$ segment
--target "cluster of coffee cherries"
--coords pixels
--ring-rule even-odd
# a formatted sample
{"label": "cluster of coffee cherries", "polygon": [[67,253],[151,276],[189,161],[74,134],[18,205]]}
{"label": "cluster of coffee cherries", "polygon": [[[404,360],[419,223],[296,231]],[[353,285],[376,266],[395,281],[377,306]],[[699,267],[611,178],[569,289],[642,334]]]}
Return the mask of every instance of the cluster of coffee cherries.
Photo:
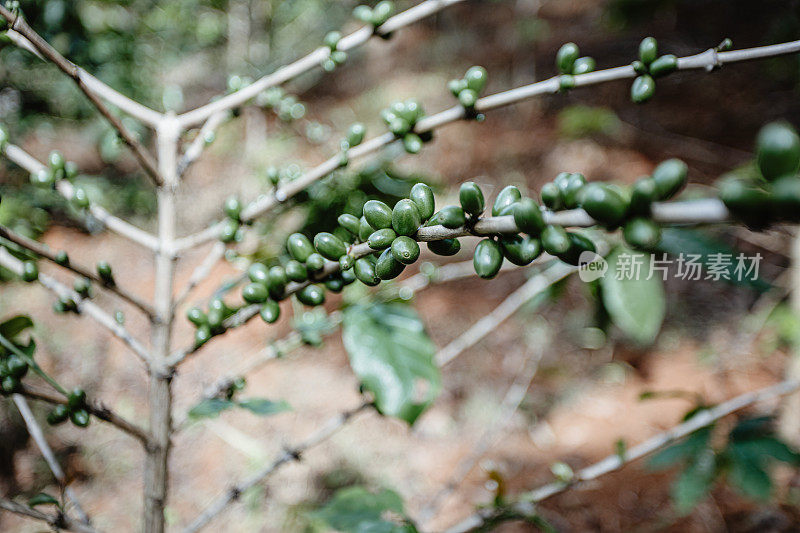
{"label": "cluster of coffee cherries", "polygon": [[[218,239],[224,243],[230,243],[241,239],[241,234],[240,229],[243,223],[241,215],[242,211],[242,205],[238,197],[232,196],[227,198],[224,204],[223,209],[226,218],[224,220],[221,227]],[[274,182],[277,183],[280,175],[276,168],[275,173],[278,177]]]}
{"label": "cluster of coffee cherries", "polygon": [[[366,5],[357,5],[352,14],[356,19],[372,26],[375,30],[382,25],[394,14],[395,10],[394,2],[387,0],[382,0],[372,8]],[[381,35],[384,37],[388,37],[388,35]]]}
{"label": "cluster of coffee cherries", "polygon": [[475,105],[486,84],[488,76],[486,69],[480,66],[472,66],[466,72],[464,76],[460,79],[455,79],[448,82],[448,90],[455,96],[466,111],[467,115],[478,120],[483,120],[484,116],[475,112]]}
{"label": "cluster of coffee cherries", "polygon": [[[588,183],[583,175],[578,173],[562,173],[541,188],[542,203],[553,211],[581,208],[607,230],[623,227],[623,235],[629,245],[637,249],[651,251],[660,243],[661,229],[650,217],[652,202],[667,200],[675,196],[686,184],[688,168],[681,160],[671,159],[660,163],[650,176],[644,176],[627,188],[608,183],[596,182]],[[548,235],[543,232],[542,239],[544,250],[572,264],[571,257],[561,257],[558,250],[567,246],[563,228],[551,225]]]}
{"label": "cluster of coffee cherries", "polygon": [[559,77],[559,84],[561,91],[565,91],[574,88],[575,81],[573,76],[588,73],[594,71],[596,64],[594,58],[587,56],[580,56],[580,51],[578,45],[572,42],[568,42],[561,46],[556,55],[556,64],[557,68],[561,74]]}
{"label": "cluster of coffee cherries", "polygon": [[332,31],[325,35],[323,42],[325,47],[329,49],[330,53],[321,63],[322,68],[327,72],[331,72],[338,66],[344,63],[347,58],[346,52],[337,49],[342,36],[340,32],[336,31]]}
{"label": "cluster of coffee cherries", "polygon": [[0,347],[0,390],[4,394],[10,394],[19,390],[22,380],[28,372],[29,368],[28,363],[21,357],[14,353],[10,353],[2,347]]}
{"label": "cluster of coffee cherries", "polygon": [[345,137],[340,141],[340,150],[341,148],[339,165],[342,167],[349,165],[349,158],[347,154],[348,150],[363,143],[366,133],[366,126],[362,123],[354,123],[349,127]]}
{"label": "cluster of coffee cherries", "polygon": [[[306,114],[306,105],[300,101],[295,95],[287,94],[281,87],[271,87],[259,93],[255,98],[255,103],[260,107],[274,111],[280,120],[286,123],[290,123],[302,119]],[[246,79],[248,85],[253,81]],[[242,84],[242,88],[247,85]]]}
{"label": "cluster of coffee cherries", "polygon": [[57,425],[63,423],[68,419],[76,426],[83,428],[87,427],[90,422],[90,414],[87,408],[86,392],[80,388],[76,388],[67,394],[67,404],[57,404],[48,414],[46,420],[49,425]]}
{"label": "cluster of coffee cherries", "polygon": [[729,210],[735,217],[754,229],[761,229],[776,221],[800,222],[800,138],[795,130],[790,124],[783,122],[774,122],[763,127],[756,138],[756,167],[754,175],[745,177],[735,176],[725,177],[719,181],[719,195]]}
{"label": "cluster of coffee cherries", "polygon": [[654,79],[669,74],[677,69],[678,61],[676,56],[672,54],[658,55],[658,47],[656,39],[652,37],[645,37],[639,45],[639,59],[630,64],[638,75],[631,86],[631,98],[634,103],[643,103],[650,99],[655,93],[655,83]]}
{"label": "cluster of coffee cherries", "polygon": [[429,131],[417,134],[414,130],[415,125],[425,114],[421,104],[415,99],[410,99],[403,102],[395,102],[381,112],[381,117],[387,125],[389,129],[398,139],[402,139],[404,147],[407,153],[415,154],[420,151],[424,143],[432,140],[432,132]]}
{"label": "cluster of coffee cherries", "polygon": [[238,310],[228,306],[222,298],[215,297],[209,302],[206,312],[198,307],[192,307],[187,312],[187,319],[196,327],[195,334],[195,345],[198,346],[204,344],[214,336],[224,333],[226,329],[223,322]]}

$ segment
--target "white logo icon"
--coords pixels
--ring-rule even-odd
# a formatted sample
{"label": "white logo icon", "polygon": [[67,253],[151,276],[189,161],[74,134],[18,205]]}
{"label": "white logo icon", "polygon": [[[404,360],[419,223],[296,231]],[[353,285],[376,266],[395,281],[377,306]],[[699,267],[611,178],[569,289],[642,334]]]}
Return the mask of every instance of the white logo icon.
{"label": "white logo icon", "polygon": [[589,282],[594,281],[604,276],[608,269],[608,263],[603,257],[596,253],[591,251],[584,251],[579,255],[578,274],[580,279],[585,282]]}

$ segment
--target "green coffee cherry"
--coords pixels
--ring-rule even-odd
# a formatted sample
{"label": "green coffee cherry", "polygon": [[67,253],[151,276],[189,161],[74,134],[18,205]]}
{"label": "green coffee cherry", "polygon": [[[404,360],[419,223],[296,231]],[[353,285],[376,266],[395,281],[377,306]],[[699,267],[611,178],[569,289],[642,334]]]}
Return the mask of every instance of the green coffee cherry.
{"label": "green coffee cherry", "polygon": [[473,260],[474,269],[478,276],[484,279],[493,279],[499,271],[502,265],[503,257],[502,249],[498,243],[491,239],[483,239],[477,245],[474,253]]}
{"label": "green coffee cherry", "polygon": [[305,263],[311,255],[315,253],[314,247],[306,236],[300,233],[292,233],[287,240],[287,249],[290,255],[296,260],[302,263]]}
{"label": "green coffee cherry", "polygon": [[58,403],[48,414],[46,420],[49,425],[53,426],[58,425],[66,421],[69,417],[69,412],[68,408],[64,405]]}
{"label": "green coffee cherry", "polygon": [[356,260],[354,268],[355,275],[359,281],[368,286],[377,286],[381,281],[376,272],[376,262],[372,256],[368,256]]}
{"label": "green coffee cherry", "polygon": [[193,307],[188,310],[186,315],[188,320],[193,324],[198,327],[205,325],[209,322],[206,315],[199,307]]}
{"label": "green coffee cherry", "polygon": [[668,74],[676,70],[678,65],[678,61],[676,56],[672,54],[667,54],[658,58],[649,65],[649,73],[654,79]]}
{"label": "green coffee cherry", "polygon": [[566,252],[556,255],[559,259],[569,264],[576,266],[579,264],[579,259],[581,254],[587,251],[596,252],[596,248],[593,242],[585,236],[579,233],[567,233],[570,243],[570,245]]}
{"label": "green coffee cherry", "polygon": [[11,354],[6,361],[6,368],[9,375],[15,378],[20,380],[27,374],[28,370],[28,364],[22,359],[15,354]]}
{"label": "green coffee cherry", "polygon": [[540,206],[532,198],[524,198],[513,205],[513,214],[515,222],[520,231],[524,232],[532,236],[538,236],[544,228],[546,226]]}
{"label": "green coffee cherry", "polygon": [[64,168],[64,177],[69,180],[75,178],[78,174],[78,169],[77,164],[71,161],[66,161]]}
{"label": "green coffee cherry", "polygon": [[614,189],[606,184],[596,183],[591,183],[586,186],[581,195],[581,207],[593,218],[604,225],[613,226],[621,222],[624,218],[627,212],[628,206],[623,197]]}
{"label": "green coffee cherry", "polygon": [[574,63],[578,58],[580,53],[578,47],[575,43],[569,42],[561,46],[556,55],[556,65],[559,71],[564,74],[568,74],[572,73]]}
{"label": "green coffee cherry", "polygon": [[366,127],[361,123],[353,123],[349,128],[347,132],[346,139],[347,142],[350,147],[354,147],[362,143],[366,133]]}
{"label": "green coffee cherry", "polygon": [[657,42],[655,38],[651,37],[646,37],[641,42],[639,46],[639,60],[646,65],[649,65],[655,61],[658,55]]}
{"label": "green coffee cherry", "polygon": [[82,408],[86,406],[86,395],[85,391],[81,388],[74,388],[67,396],[67,405],[70,410],[74,410]]}
{"label": "green coffee cherry", "polygon": [[553,183],[559,188],[561,197],[566,208],[571,209],[578,206],[578,194],[586,184],[586,179],[583,174],[562,172],[555,179]]}
{"label": "green coffee cherry", "polygon": [[325,288],[331,292],[335,293],[339,293],[343,290],[344,286],[344,280],[338,274],[333,274],[324,280]]}
{"label": "green coffee cherry", "polygon": [[577,85],[573,76],[568,74],[565,74],[558,77],[559,89],[562,93],[574,88]]}
{"label": "green coffee cherry", "polygon": [[563,200],[560,189],[556,185],[555,183],[550,182],[543,185],[540,191],[540,195],[542,200],[542,203],[550,209],[555,211],[561,209],[563,206]]}
{"label": "green coffee cherry", "polygon": [[767,226],[770,222],[770,214],[771,200],[770,195],[766,191],[740,179],[735,178],[721,181],[718,188],[719,197],[734,216],[752,228],[759,229]]}
{"label": "green coffee cherry", "polygon": [[415,203],[409,199],[401,199],[396,204],[392,212],[392,227],[398,235],[414,235],[417,231],[421,224],[421,218]]}
{"label": "green coffee cherry", "polygon": [[50,167],[53,171],[64,171],[66,161],[64,157],[60,152],[56,151],[52,151],[49,155],[48,159],[48,163]]}
{"label": "green coffee cherry", "polygon": [[37,280],[39,273],[37,264],[33,261],[24,261],[22,267],[22,276],[23,281],[28,282],[33,282]]}
{"label": "green coffee cherry", "polygon": [[800,221],[800,178],[796,176],[785,176],[775,180],[772,184],[772,201],[776,214],[783,219],[788,221],[795,222]]}
{"label": "green coffee cherry", "polygon": [[260,313],[259,313],[263,321],[270,324],[275,322],[279,319],[280,313],[280,308],[277,302],[271,300],[267,300],[261,308]]}
{"label": "green coffee cherry", "polygon": [[375,6],[372,10],[371,22],[373,26],[378,27],[385,23],[394,13],[394,3],[388,0],[384,0],[375,5]]}
{"label": "green coffee cherry", "polygon": [[406,152],[410,154],[416,154],[420,152],[423,146],[423,142],[420,136],[412,132],[407,132],[403,137],[403,145]]}
{"label": "green coffee cherry", "polygon": [[292,259],[287,262],[285,266],[285,271],[287,276],[289,280],[296,282],[301,282],[305,281],[308,277],[308,273],[305,265],[296,260]]}
{"label": "green coffee cherry", "polygon": [[91,298],[91,281],[86,278],[77,278],[73,284],[73,288],[75,292],[84,298]]}
{"label": "green coffee cherry", "polygon": [[389,121],[388,125],[389,129],[394,135],[398,137],[402,137],[411,131],[412,125],[408,121],[401,117],[396,116]]}
{"label": "green coffee cherry", "polygon": [[410,198],[416,206],[422,220],[426,220],[430,218],[435,211],[435,201],[433,192],[429,186],[423,183],[416,183],[411,189],[410,194]]}
{"label": "green coffee cherry", "polygon": [[337,46],[342,37],[341,33],[337,31],[331,31],[325,35],[322,43],[332,51],[335,51],[337,48]]}
{"label": "green coffee cherry", "polygon": [[370,248],[374,250],[382,250],[387,248],[390,246],[397,236],[396,232],[392,229],[386,228],[373,232],[370,236],[367,242]]}
{"label": "green coffee cherry", "polygon": [[363,212],[364,216],[371,227],[377,229],[392,228],[392,210],[389,206],[382,202],[377,200],[369,200],[364,205]]}
{"label": "green coffee cherry", "polygon": [[325,264],[325,258],[321,255],[317,253],[314,253],[307,257],[306,265],[307,269],[311,272],[316,273],[320,271],[324,268]]}
{"label": "green coffee cherry", "polygon": [[55,256],[55,261],[58,265],[63,266],[68,266],[69,264],[69,259],[68,255],[65,251],[61,250],[63,251],[58,251]]}
{"label": "green coffee cherry", "polygon": [[55,182],[55,180],[51,170],[47,169],[40,169],[39,171],[35,172],[30,175],[30,180],[31,184],[37,187],[44,188],[52,188]]}
{"label": "green coffee cherry", "polygon": [[438,215],[438,223],[447,228],[454,229],[464,226],[466,223],[466,218],[463,209],[458,206],[445,206],[434,216]]}
{"label": "green coffee cherry", "polygon": [[524,266],[529,264],[541,254],[542,250],[541,244],[539,240],[528,236],[513,235],[499,237],[498,241],[505,257],[512,263],[519,266]]}
{"label": "green coffee cherry", "polygon": [[486,69],[480,66],[471,66],[466,72],[464,76],[464,80],[466,83],[466,88],[473,91],[479,95],[485,87],[488,77]]}
{"label": "green coffee cherry", "polygon": [[461,185],[459,192],[459,197],[462,208],[464,212],[474,217],[480,216],[485,208],[485,202],[483,194],[479,186],[473,182],[466,182]]}
{"label": "green coffee cherry", "polygon": [[429,250],[435,254],[443,256],[452,256],[458,253],[461,247],[460,242],[456,239],[444,239],[437,241],[432,241],[427,243]]}
{"label": "green coffee cherry", "polygon": [[284,290],[289,281],[288,277],[283,267],[277,265],[270,268],[268,272],[267,286],[270,296],[277,299],[283,297]]}
{"label": "green coffee cherry", "polygon": [[652,77],[648,73],[637,77],[634,81],[631,87],[631,98],[634,103],[643,103],[650,99],[655,94],[655,83]]}
{"label": "green coffee cherry", "polygon": [[69,416],[70,420],[75,426],[79,427],[84,428],[88,426],[90,422],[90,415],[86,409],[76,409],[78,410],[71,411]]}
{"label": "green coffee cherry", "polygon": [[575,61],[573,66],[572,73],[574,75],[586,74],[595,70],[596,64],[595,60],[591,57],[586,56],[579,58]]}
{"label": "green coffee cherry", "polygon": [[364,216],[361,216],[359,223],[359,231],[358,236],[360,241],[367,241],[369,237],[375,230],[368,222]]}
{"label": "green coffee cherry", "polygon": [[382,252],[377,261],[375,267],[375,271],[379,278],[383,280],[388,280],[396,278],[401,274],[405,267],[405,265],[395,259],[390,248],[388,248]]}
{"label": "green coffee cherry", "polygon": [[21,384],[19,380],[11,376],[5,376],[0,382],[0,387],[3,393],[7,394],[11,394],[15,392],[20,388]]}
{"label": "green coffee cherry", "polygon": [[372,17],[372,10],[369,6],[365,5],[359,5],[354,8],[353,15],[356,19],[366,23],[371,23]]}
{"label": "green coffee cherry", "polygon": [[336,261],[341,256],[347,254],[347,248],[341,239],[330,233],[324,232],[317,234],[314,238],[314,245],[318,253],[320,253],[325,258]]}
{"label": "green coffee cherry", "polygon": [[359,227],[360,223],[358,218],[350,214],[341,214],[337,219],[339,225],[346,229],[349,233],[357,237],[359,233]]}
{"label": "green coffee cherry", "polygon": [[266,286],[268,279],[268,268],[262,263],[252,263],[248,269],[248,277],[252,283],[259,283]]}
{"label": "green coffee cherry", "polygon": [[238,234],[239,226],[238,222],[234,220],[230,219],[226,219],[223,223],[219,236],[219,240],[224,243],[230,243],[236,240]]}
{"label": "green coffee cherry", "polygon": [[551,255],[558,256],[567,252],[571,246],[571,241],[569,236],[562,226],[549,225],[544,228],[541,234],[541,243],[544,250]]}
{"label": "green coffee cherry", "polygon": [[90,201],[86,192],[82,187],[76,187],[73,192],[71,200],[74,206],[78,209],[82,210],[87,209],[90,205]]}
{"label": "green coffee cherry", "polygon": [[357,278],[356,277],[353,268],[347,270],[339,272],[339,276],[342,280],[345,285],[349,285],[355,282]]}
{"label": "green coffee cherry", "polygon": [[314,284],[311,284],[298,291],[295,295],[298,301],[307,306],[318,306],[325,302],[325,296],[324,289],[318,285]]}
{"label": "green coffee cherry", "polygon": [[240,201],[234,196],[232,196],[227,198],[224,204],[224,212],[227,217],[238,222],[241,222],[241,216],[242,206]]}
{"label": "green coffee cherry", "polygon": [[201,325],[196,329],[194,338],[195,346],[197,347],[201,346],[210,340],[212,337],[211,329],[209,325],[205,324]]}
{"label": "green coffee cherry", "polygon": [[355,259],[352,255],[347,254],[340,257],[339,262],[340,272],[344,272],[354,267]]}
{"label": "green coffee cherry", "polygon": [[649,215],[651,204],[658,199],[658,189],[655,180],[650,177],[644,177],[635,182],[631,189],[630,195],[629,214],[636,215]]}
{"label": "green coffee cherry", "polygon": [[492,210],[492,216],[498,216],[504,208],[517,202],[521,199],[522,195],[518,188],[512,185],[509,185],[502,189],[496,198]]}
{"label": "green coffee cherry", "polygon": [[418,258],[420,254],[420,248],[416,241],[409,237],[405,236],[399,236],[391,244],[391,250],[392,254],[396,260],[406,265],[414,263]]}
{"label": "green coffee cherry", "polygon": [[626,241],[632,248],[645,251],[652,251],[656,249],[661,239],[661,228],[654,222],[647,218],[634,218],[626,223],[623,230],[623,234]]}
{"label": "green coffee cherry", "polygon": [[458,94],[458,98],[459,102],[463,107],[468,108],[473,108],[478,100],[478,94],[474,90],[468,89],[464,89]]}
{"label": "green coffee cherry", "polygon": [[265,175],[272,185],[277,185],[280,181],[280,171],[276,167],[273,166],[266,168]]}
{"label": "green coffee cherry", "polygon": [[647,74],[648,72],[648,68],[643,62],[639,60],[636,60],[631,63],[632,67],[637,74]]}
{"label": "green coffee cherry", "polygon": [[771,181],[783,176],[795,174],[800,166],[800,138],[792,126],[784,122],[773,122],[763,127],[757,136],[756,145],[758,167],[765,178]]}
{"label": "green coffee cherry", "polygon": [[671,198],[681,190],[686,183],[688,172],[688,167],[682,160],[672,158],[661,163],[654,169],[652,176],[655,184],[659,199],[664,200]]}
{"label": "green coffee cherry", "polygon": [[247,303],[254,304],[264,303],[267,300],[268,294],[267,288],[263,285],[259,283],[250,283],[243,288],[242,293],[242,297]]}
{"label": "green coffee cherry", "polygon": [[114,318],[116,322],[120,325],[124,325],[125,323],[125,316],[123,312],[119,310],[116,310],[114,314]]}
{"label": "green coffee cherry", "polygon": [[115,283],[111,266],[107,261],[101,260],[96,265],[97,272],[100,278],[104,284],[113,286]]}

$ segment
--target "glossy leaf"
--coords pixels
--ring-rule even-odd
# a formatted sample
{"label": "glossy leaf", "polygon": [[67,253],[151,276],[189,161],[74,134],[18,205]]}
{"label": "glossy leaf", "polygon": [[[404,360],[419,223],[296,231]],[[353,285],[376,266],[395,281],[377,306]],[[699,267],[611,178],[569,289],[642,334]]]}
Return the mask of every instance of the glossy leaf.
{"label": "glossy leaf", "polygon": [[19,315],[0,323],[0,334],[7,338],[12,339],[25,330],[32,327],[34,325],[30,317],[23,315]]}
{"label": "glossy leaf", "polygon": [[[660,330],[665,313],[666,305],[662,278],[657,273],[648,280],[650,255],[635,252],[623,247],[617,247],[607,258],[609,265],[608,273],[600,279],[602,290],[602,301],[614,324],[622,330],[625,335],[640,345],[649,345],[654,341]],[[631,255],[641,260],[641,269],[638,275],[627,277],[625,261],[630,261]]]}
{"label": "glossy leaf", "polygon": [[28,505],[31,507],[35,507],[39,505],[52,505],[61,506],[58,500],[49,494],[41,492],[31,497],[28,501]]}
{"label": "glossy leaf", "polygon": [[206,418],[216,418],[224,411],[233,407],[235,403],[229,400],[218,398],[210,398],[202,401],[196,405],[189,411],[188,416],[192,419],[196,420]]}
{"label": "glossy leaf", "polygon": [[343,327],[343,341],[349,356],[351,366],[365,388],[374,395],[376,405],[381,413],[399,418],[412,423],[437,396],[440,389],[440,373],[433,360],[435,348],[415,311],[406,305],[398,303],[359,305],[350,307],[344,312]]}
{"label": "glossy leaf", "polygon": [[333,530],[348,533],[416,533],[416,528],[406,520],[404,513],[403,502],[399,495],[389,490],[383,490],[377,493],[373,493],[360,486],[354,486],[339,490],[325,506],[309,514],[311,518],[323,523]]}
{"label": "glossy leaf", "polygon": [[263,398],[249,398],[238,401],[236,405],[253,413],[260,416],[267,416],[291,410],[291,408],[287,402],[283,401],[274,401]]}
{"label": "glossy leaf", "polygon": [[685,514],[692,510],[697,504],[705,498],[712,486],[717,473],[716,457],[713,450],[706,448],[695,456],[673,485],[671,491],[673,502],[678,512]]}

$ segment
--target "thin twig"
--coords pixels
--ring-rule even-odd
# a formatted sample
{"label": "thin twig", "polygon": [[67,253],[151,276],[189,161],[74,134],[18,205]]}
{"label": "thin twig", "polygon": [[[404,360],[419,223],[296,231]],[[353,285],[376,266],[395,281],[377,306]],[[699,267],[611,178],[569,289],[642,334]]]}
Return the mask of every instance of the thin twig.
{"label": "thin twig", "polygon": [[207,139],[209,135],[213,135],[217,128],[228,119],[232,114],[228,111],[220,111],[210,116],[203,125],[195,138],[190,144],[178,162],[177,173],[179,177],[183,176],[186,171],[200,156],[204,148],[209,144]]}
{"label": "thin twig", "polygon": [[[800,386],[800,381],[788,380],[752,392],[744,393],[714,407],[700,411],[687,421],[654,436],[620,454],[613,454],[596,463],[577,471],[570,482],[552,482],[520,495],[511,510],[524,514],[531,514],[533,504],[543,501],[555,495],[577,487],[584,483],[620,469],[628,463],[653,453],[728,415],[757,403],[778,398],[796,391]],[[478,530],[495,516],[496,510],[487,510],[473,515],[447,530],[447,533],[461,533]]]}
{"label": "thin twig", "polygon": [[74,507],[75,511],[79,518],[79,520],[85,524],[90,525],[90,518],[83,509],[71,488],[68,486],[66,477],[63,470],[57,460],[45,437],[41,427],[37,421],[25,397],[15,392],[12,397],[25,423],[29,433],[39,449],[54,477]]}
{"label": "thin twig", "polygon": [[[44,273],[39,273],[38,282],[58,296],[70,298],[75,302],[79,312],[87,314],[117,337],[127,346],[144,362],[149,370],[152,366],[152,358],[148,350],[137,340],[120,324],[98,306],[88,299],[82,297],[66,286]],[[5,248],[0,248],[0,264],[18,275],[22,274],[22,261],[14,257]]]}
{"label": "thin twig", "polygon": [[212,248],[199,265],[195,269],[192,273],[186,285],[183,287],[173,303],[173,309],[177,309],[188,297],[196,286],[207,278],[219,260],[225,256],[226,246],[223,242],[216,242]]}
{"label": "thin twig", "polygon": [[[800,52],[800,40],[780,44],[720,53],[713,49],[691,56],[678,59],[678,70],[700,69],[710,70],[728,63]],[[310,170],[295,180],[277,189],[273,194],[264,196],[251,203],[243,212],[243,219],[248,221],[262,215],[340,167],[341,155],[336,155]],[[513,104],[539,95],[556,93],[560,91],[559,75],[552,78],[484,97],[476,101],[475,111],[484,112]],[[628,65],[574,76],[576,88],[616,80],[631,78],[637,75],[632,66]],[[464,107],[456,106],[439,113],[421,119],[415,126],[415,132],[424,133],[465,118]],[[347,156],[351,161],[372,153],[397,140],[391,133],[385,133],[347,151]],[[224,222],[219,222],[204,230],[178,240],[175,245],[179,249],[194,247],[217,237]]]}
{"label": "thin twig", "polygon": [[90,81],[87,86],[85,77],[81,75],[81,69],[65,58],[30,27],[25,20],[0,4],[0,14],[10,22],[10,27],[24,37],[45,57],[53,63],[63,72],[72,79],[79,88],[117,131],[125,143],[130,147],[138,161],[157,187],[165,184],[156,166],[156,162],[152,156],[124,125],[120,119],[114,115],[99,96],[89,86],[93,86],[96,90],[102,83],[97,80]]}
{"label": "thin twig", "polygon": [[81,523],[60,512],[57,514],[48,514],[37,510],[29,506],[21,504],[5,498],[0,498],[0,509],[22,516],[45,522],[56,530],[73,531],[77,533],[98,533],[98,531],[92,527]]}
{"label": "thin twig", "polygon": [[544,346],[540,344],[536,348],[532,357],[523,359],[523,363],[516,374],[516,378],[508,389],[500,405],[499,411],[491,424],[484,431],[478,439],[469,454],[461,460],[451,474],[448,482],[430,499],[419,515],[418,523],[424,523],[435,517],[442,505],[446,502],[447,498],[457,490],[477,463],[497,441],[510,423],[512,418],[525,398],[538,369],[542,357],[544,353]]}
{"label": "thin twig", "polygon": [[115,294],[124,300],[138,308],[150,318],[154,318],[155,314],[152,306],[135,296],[123,290],[116,285],[108,285],[95,273],[80,265],[71,260],[68,264],[61,264],[56,259],[56,254],[51,251],[48,247],[37,241],[19,234],[1,225],[0,226],[0,237],[4,238],[29,251],[77,274],[94,282],[99,286]]}
{"label": "thin twig", "polygon": [[[321,63],[330,56],[330,49],[322,46],[295,62],[282,67],[270,74],[235,92],[196,109],[182,114],[177,117],[184,128],[201,123],[219,111],[226,111],[241,106],[267,88],[279,85],[313,69],[320,67]],[[365,43],[375,34],[384,35],[393,32],[435,13],[449,6],[462,2],[464,0],[427,0],[389,19],[373,32],[373,27],[365,26],[341,39],[337,46],[337,50],[348,51]]]}
{"label": "thin twig", "polygon": [[[149,233],[113,215],[103,208],[93,203],[88,207],[91,215],[113,232],[153,251],[158,251],[159,247],[157,239]],[[31,173],[35,173],[47,168],[46,166],[19,147],[10,143],[5,145],[3,151],[10,160]],[[74,186],[67,180],[60,180],[56,185],[56,189],[67,201],[73,197],[75,190]]]}

